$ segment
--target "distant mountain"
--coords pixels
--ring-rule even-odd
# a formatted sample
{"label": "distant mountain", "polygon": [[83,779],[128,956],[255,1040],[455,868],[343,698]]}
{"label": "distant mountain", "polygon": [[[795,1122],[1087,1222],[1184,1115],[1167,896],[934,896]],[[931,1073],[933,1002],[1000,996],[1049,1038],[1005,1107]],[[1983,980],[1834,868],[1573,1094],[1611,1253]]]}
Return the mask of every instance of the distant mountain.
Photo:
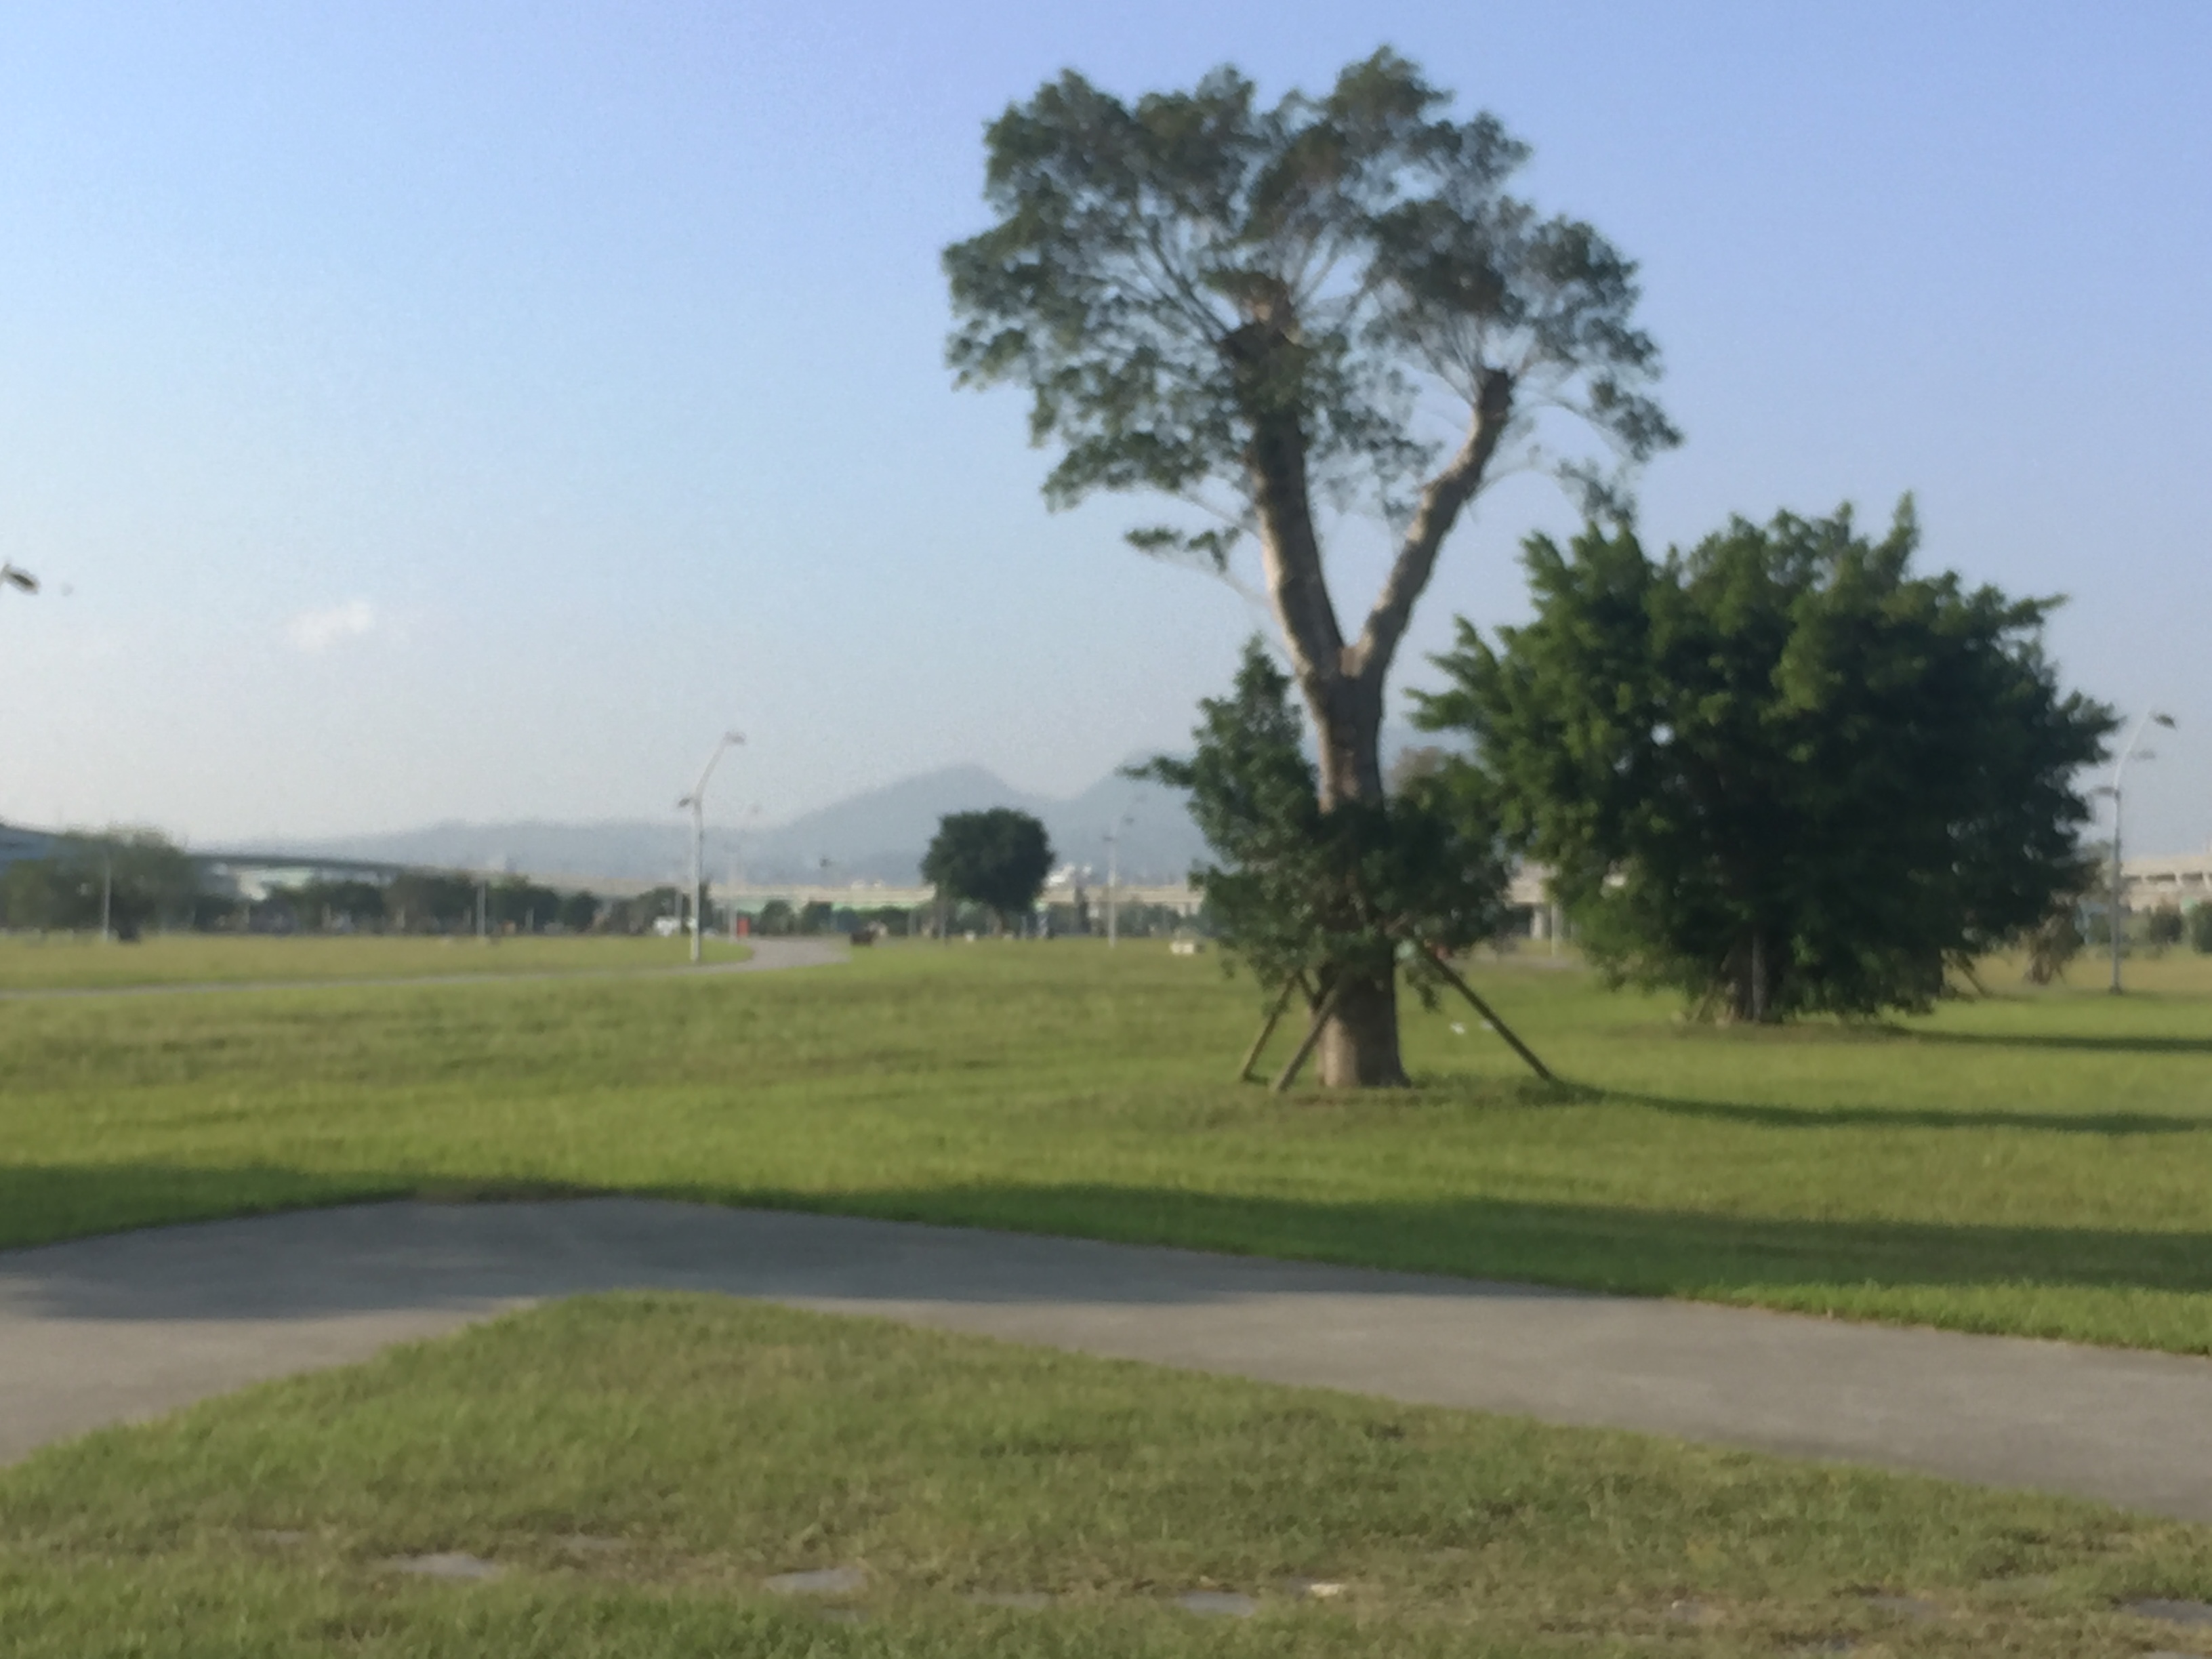
{"label": "distant mountain", "polygon": [[[1110,775],[1073,799],[1059,800],[1019,792],[980,766],[960,766],[927,773],[854,796],[780,825],[744,832],[710,825],[706,835],[706,868],[710,879],[760,882],[878,880],[899,885],[918,883],[920,861],[944,814],[1006,806],[1030,812],[1044,823],[1060,861],[1107,867],[1106,835],[1121,816],[1133,819],[1122,831],[1120,859],[1124,879],[1138,882],[1180,880],[1204,848],[1179,796]],[[444,868],[512,871],[539,876],[586,876],[653,881],[681,881],[690,855],[688,824],[672,813],[667,820],[568,823],[528,821],[477,824],[449,822],[399,832],[279,842],[267,850],[302,855],[368,859]]]}
{"label": "distant mountain", "polygon": [[[1140,884],[1182,880],[1206,853],[1181,793],[1109,774],[1073,799],[1055,799],[1018,791],[983,768],[969,764],[933,771],[863,793],[779,825],[743,832],[710,826],[706,835],[706,869],[710,880],[764,883],[875,880],[899,885],[918,883],[920,862],[944,814],[1006,806],[1030,812],[1044,823],[1059,862],[1089,866],[1102,878],[1109,861],[1106,836],[1120,824],[1119,860],[1122,879]],[[483,824],[448,822],[406,831],[279,843],[267,850],[313,856],[366,859],[453,869],[512,871],[544,878],[563,876],[676,882],[683,880],[690,856],[688,825],[673,813],[666,820],[568,823],[528,821]],[[1386,756],[1419,739],[1395,729],[1385,732]]]}

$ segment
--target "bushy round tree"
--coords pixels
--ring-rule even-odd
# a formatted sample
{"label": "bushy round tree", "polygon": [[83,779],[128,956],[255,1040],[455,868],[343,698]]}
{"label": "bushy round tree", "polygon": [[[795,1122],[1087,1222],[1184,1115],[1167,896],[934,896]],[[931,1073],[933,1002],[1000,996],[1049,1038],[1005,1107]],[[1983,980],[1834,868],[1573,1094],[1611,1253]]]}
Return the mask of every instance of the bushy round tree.
{"label": "bushy round tree", "polygon": [[2041,641],[2055,600],[2021,599],[1911,568],[1919,534],[1907,499],[1882,540],[1863,537],[1847,509],[1826,519],[1736,520],[1691,550],[1650,558],[1631,529],[1589,528],[1565,550],[1540,535],[1525,544],[1536,617],[1489,640],[1462,621],[1455,649],[1438,659],[1449,687],[1420,700],[1422,724],[1468,735],[1475,750],[1461,784],[1493,805],[1516,842],[1547,864],[1592,957],[1617,977],[1679,987],[1729,1018],[1766,1021],[1817,1009],[1850,1014],[1923,1007],[1944,988],[1947,970],[2029,933],[2087,881],[2077,836],[2091,814],[2077,780],[2115,726],[2109,708],[2062,689]]}

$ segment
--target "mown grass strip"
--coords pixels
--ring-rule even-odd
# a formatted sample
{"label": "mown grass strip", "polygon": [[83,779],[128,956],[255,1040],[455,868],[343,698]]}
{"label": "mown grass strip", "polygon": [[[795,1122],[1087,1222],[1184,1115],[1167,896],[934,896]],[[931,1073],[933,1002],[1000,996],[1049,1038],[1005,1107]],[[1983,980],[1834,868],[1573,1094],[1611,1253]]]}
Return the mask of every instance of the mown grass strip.
{"label": "mown grass strip", "polygon": [[[2124,1610],[2130,1601],[2212,1597],[2212,1529],[2127,1516],[2082,1503],[1179,1373],[708,1297],[634,1295],[581,1299],[386,1355],[368,1365],[249,1390],[156,1425],[104,1431],[0,1474],[0,1622],[11,1655],[278,1653],[617,1655],[717,1653],[1089,1654],[1767,1653],[1840,1640],[1900,1654],[2120,1655],[2184,1636]],[[769,1578],[841,1568],[851,1575],[826,1595],[775,1594]],[[1253,1601],[1250,1620],[1197,1618],[1180,1603],[1194,1592]],[[423,1557],[489,1562],[498,1577],[435,1578],[402,1567]]]}

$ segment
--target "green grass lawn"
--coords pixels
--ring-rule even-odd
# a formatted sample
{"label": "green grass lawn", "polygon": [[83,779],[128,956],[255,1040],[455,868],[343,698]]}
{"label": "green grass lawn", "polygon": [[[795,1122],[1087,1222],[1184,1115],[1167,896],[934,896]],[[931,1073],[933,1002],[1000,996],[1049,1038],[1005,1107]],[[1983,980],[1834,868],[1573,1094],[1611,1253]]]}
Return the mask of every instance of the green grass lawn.
{"label": "green grass lawn", "polygon": [[[117,988],[161,984],[258,982],[560,972],[616,972],[681,966],[688,961],[688,939],[524,936],[492,939],[406,936],[227,937],[219,935],[157,934],[131,944],[104,943],[92,935],[35,935],[0,933],[0,990]],[[710,938],[703,948],[713,960],[743,959],[747,947]]]}
{"label": "green grass lawn", "polygon": [[1227,1080],[1258,1014],[1252,985],[1152,942],[912,945],[855,952],[850,965],[741,977],[611,979],[0,1002],[0,1243],[18,1243],[171,1219],[380,1195],[611,1189],[1094,1236],[1576,1285],[2212,1353],[2212,984],[2199,958],[2136,964],[2138,994],[2116,1000],[2091,988],[2028,994],[1993,973],[1995,995],[1890,1028],[1731,1030],[1684,1027],[1670,1001],[1605,992],[1580,973],[1492,966],[1475,977],[1575,1089],[1540,1089],[1464,1009],[1408,1010],[1407,1048],[1420,1088],[1362,1097],[1303,1091],[1285,1100]]}
{"label": "green grass lawn", "polygon": [[[628,1296],[580,1299],[328,1373],[248,1390],[154,1425],[102,1431],[0,1473],[0,1643],[12,1659],[281,1656],[701,1656],[1761,1654],[1838,1650],[1905,1655],[2124,1656],[2188,1644],[2191,1632],[2129,1613],[2134,1600],[2212,1597],[2212,1528],[2142,1519],[2078,1502],[1181,1373],[707,1297]],[[842,1567],[862,1573],[858,1589],[825,1599],[771,1593],[769,1576]],[[401,1560],[458,1553],[494,1565],[497,1579],[443,1583],[401,1571]],[[1193,1590],[1252,1597],[1250,1618],[1201,1618],[1178,1603]],[[1049,1596],[1043,1607],[979,1605],[977,1595]],[[1299,1593],[1295,1579],[1338,1586],[1325,1601]]]}

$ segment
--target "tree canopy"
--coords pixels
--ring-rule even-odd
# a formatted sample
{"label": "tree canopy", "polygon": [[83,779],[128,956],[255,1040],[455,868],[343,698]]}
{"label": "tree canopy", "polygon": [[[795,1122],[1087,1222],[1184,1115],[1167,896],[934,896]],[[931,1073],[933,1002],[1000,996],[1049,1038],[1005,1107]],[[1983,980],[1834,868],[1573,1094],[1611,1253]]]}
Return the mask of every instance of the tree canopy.
{"label": "tree canopy", "polygon": [[1497,811],[1514,842],[1546,863],[1593,957],[1616,976],[1677,986],[1736,1018],[1768,1019],[1817,1009],[1854,1014],[1923,1006],[1943,990],[1947,968],[2035,930],[2083,879],[2078,832],[2090,815],[2075,775],[2102,755],[2112,711],[2060,686],[2040,641],[2055,599],[2020,599],[1910,568],[1919,537],[1908,498],[1881,541],[1857,533],[1848,508],[1824,520],[1782,514],[1763,526],[1738,519],[1692,550],[1650,559],[1631,530],[1587,528],[1565,550],[1540,535],[1525,544],[1536,618],[1489,641],[1462,621],[1455,649],[1437,659],[1449,689],[1419,700],[1423,726],[1471,735],[1477,760],[1462,763],[1456,787]]}
{"label": "tree canopy", "polygon": [[1012,808],[944,815],[921,866],[922,875],[945,901],[974,902],[992,910],[1002,925],[1032,910],[1051,871],[1053,854],[1044,826],[1035,817]]}
{"label": "tree canopy", "polygon": [[[1508,188],[1529,151],[1489,113],[1452,119],[1449,95],[1387,48],[1346,68],[1324,95],[1292,92],[1269,106],[1235,69],[1217,69],[1188,90],[1150,93],[1128,104],[1070,70],[988,129],[986,197],[995,222],[945,252],[956,321],[947,353],[963,386],[1013,383],[1029,390],[1032,441],[1060,451],[1044,486],[1048,501],[1066,506],[1099,490],[1158,491],[1192,510],[1130,533],[1137,548],[1227,574],[1241,541],[1256,540],[1264,585],[1318,740],[1314,782],[1320,814],[1385,798],[1378,747],[1387,674],[1448,534],[1506,459],[1536,460],[1547,411],[1564,411],[1603,444],[1563,471],[1603,489],[1677,434],[1650,394],[1658,353],[1635,321],[1636,267],[1585,222],[1541,213]],[[1401,1083],[1392,982],[1387,976],[1344,995],[1321,1054],[1325,1081]],[[1371,510],[1387,525],[1394,550],[1381,589],[1348,630],[1326,578],[1322,516],[1330,510]],[[1438,443],[1426,434],[1442,414],[1455,434]]]}
{"label": "tree canopy", "polygon": [[1408,778],[1405,788],[1385,801],[1352,803],[1323,815],[1289,680],[1257,638],[1248,643],[1229,696],[1203,701],[1190,758],[1157,757],[1132,772],[1189,793],[1191,811],[1216,860],[1191,872],[1226,948],[1247,963],[1264,986],[1277,987],[1302,974],[1317,999],[1342,972],[1386,975],[1402,956],[1421,985],[1430,950],[1461,951],[1495,933],[1504,922],[1507,875],[1494,834],[1467,813],[1449,811],[1427,769]]}

